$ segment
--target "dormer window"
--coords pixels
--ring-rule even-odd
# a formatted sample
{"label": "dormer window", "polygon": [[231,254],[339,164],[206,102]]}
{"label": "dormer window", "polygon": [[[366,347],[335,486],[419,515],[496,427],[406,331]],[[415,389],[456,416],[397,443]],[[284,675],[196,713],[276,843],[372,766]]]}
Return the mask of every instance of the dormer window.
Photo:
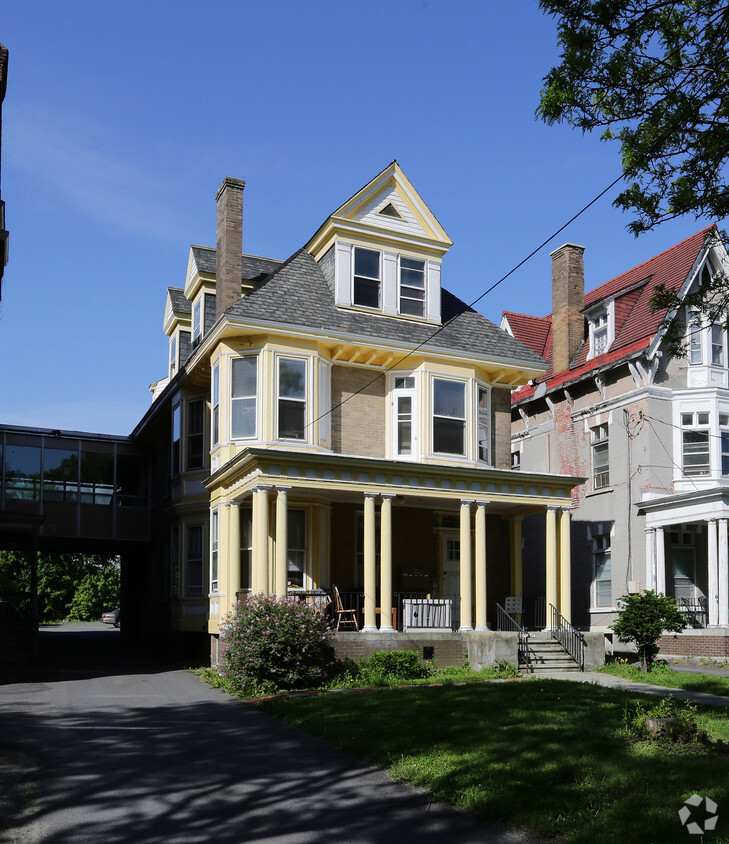
{"label": "dormer window", "polygon": [[354,269],[353,304],[373,308],[380,308],[381,269],[381,254],[377,251],[358,247],[354,247]]}
{"label": "dormer window", "polygon": [[594,357],[602,354],[607,351],[608,343],[608,319],[607,312],[599,315],[593,320],[592,327],[592,353]]}
{"label": "dormer window", "polygon": [[177,370],[177,335],[173,334],[170,338],[169,349],[169,377],[173,378]]}
{"label": "dormer window", "polygon": [[399,309],[401,314],[420,317],[424,316],[425,296],[425,261],[402,257],[400,257],[400,296]]}

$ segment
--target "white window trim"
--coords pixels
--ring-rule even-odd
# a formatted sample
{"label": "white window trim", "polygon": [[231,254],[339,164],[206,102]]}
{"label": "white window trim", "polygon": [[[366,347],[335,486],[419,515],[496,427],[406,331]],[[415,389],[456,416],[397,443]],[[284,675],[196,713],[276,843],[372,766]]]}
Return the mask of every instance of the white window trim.
{"label": "white window trim", "polygon": [[[474,433],[474,449],[473,453],[477,461],[483,465],[493,465],[492,444],[492,427],[493,423],[492,408],[492,386],[476,380],[474,392],[474,404],[473,415],[474,423],[473,427]],[[487,424],[486,457],[481,459],[480,452],[479,427],[479,396],[481,389],[487,392]]]}
{"label": "white window trim", "polygon": [[[421,399],[420,378],[418,373],[411,371],[394,371],[388,374],[388,398],[390,402],[389,429],[390,454],[393,459],[411,461],[419,460],[421,453],[420,443],[421,417]],[[412,400],[411,429],[411,438],[412,446],[410,454],[398,453],[398,410],[397,401],[400,396],[410,396]],[[414,387],[396,387],[396,380],[402,378],[414,378]]]}
{"label": "white window trim", "polygon": [[587,316],[589,331],[588,339],[589,345],[588,350],[587,361],[598,356],[595,350],[594,334],[595,330],[595,323],[597,319],[604,316],[606,319],[606,342],[605,349],[599,353],[601,355],[607,353],[615,338],[615,305],[614,300],[610,300],[601,307],[593,309]]}
{"label": "white window trim", "polygon": [[[201,343],[203,331],[202,328],[204,317],[204,301],[201,295],[193,301],[191,313],[191,319],[192,323],[191,330],[191,349],[195,349]],[[198,322],[195,321],[197,311]]]}
{"label": "white window trim", "polygon": [[[275,441],[306,445],[311,444],[312,438],[313,399],[312,390],[313,385],[312,370],[312,357],[301,355],[282,353],[276,353],[274,357],[275,388],[274,401],[274,425]],[[303,436],[299,438],[288,438],[279,436],[279,417],[280,387],[279,383],[280,373],[280,363],[281,359],[303,361],[305,365],[305,382],[304,417]]]}
{"label": "white window trim", "polygon": [[[369,311],[374,311],[381,312],[383,308],[384,290],[384,255],[381,249],[356,244],[352,244],[351,261],[350,300],[354,308],[363,308]],[[355,298],[355,280],[356,274],[355,269],[357,248],[378,254],[379,258],[378,299],[378,306],[365,305],[357,302]],[[375,279],[367,276],[361,277],[375,282]]]}
{"label": "white window trim", "polygon": [[[612,591],[614,584],[614,575],[612,563],[613,540],[615,529],[615,522],[610,525],[609,530],[604,530],[602,523],[597,524],[594,531],[588,525],[588,538],[590,542],[591,563],[592,569],[591,592],[591,603],[590,612],[609,612],[613,606]],[[609,540],[611,560],[611,572],[610,577],[611,591],[610,604],[602,606],[597,603],[598,599],[598,589],[597,570],[595,542],[597,537],[602,537],[607,536]],[[610,524],[606,522],[605,527]]]}
{"label": "white window trim", "polygon": [[[428,407],[429,433],[429,450],[431,455],[438,458],[452,460],[469,460],[469,444],[472,438],[468,436],[469,427],[471,423],[469,416],[469,387],[470,379],[453,377],[438,373],[431,373],[429,386]],[[464,416],[462,420],[464,424],[463,443],[463,453],[439,452],[435,450],[435,380],[446,381],[461,384],[464,389]],[[457,419],[458,417],[438,417]]]}
{"label": "white window trim", "polygon": [[[258,434],[260,427],[259,412],[260,414],[261,378],[261,371],[260,356],[257,352],[250,354],[238,354],[230,356],[228,369],[229,377],[229,387],[228,392],[230,399],[229,425],[231,442],[248,442],[258,439]],[[232,393],[233,389],[233,373],[234,361],[243,359],[255,359],[256,383],[256,392],[251,396],[239,396],[234,398]],[[248,400],[251,398],[255,399],[254,420],[254,431],[252,435],[248,436],[235,436],[233,433],[233,405],[234,401],[243,400]]]}
{"label": "white window trim", "polygon": [[211,442],[211,447],[217,446],[220,441],[220,363],[219,361],[214,364],[212,369],[211,380],[211,409],[210,422],[211,428],[210,432]]}
{"label": "white window trim", "polygon": [[[220,511],[218,507],[211,510],[210,533],[210,573],[209,577],[210,587],[210,593],[213,595],[219,595],[220,559],[219,554],[220,518],[219,520]],[[217,572],[213,571],[217,562]],[[217,578],[213,577],[216,572]]]}
{"label": "white window trim", "polygon": [[[426,319],[428,312],[427,292],[428,270],[428,262],[424,259],[398,253],[397,258],[397,308],[398,314],[412,319]],[[403,258],[412,261],[417,261],[422,264],[423,284],[422,290],[423,294],[422,300],[415,299],[411,297],[405,297],[409,301],[419,301],[422,305],[422,309],[420,314],[408,314],[403,312],[402,307],[403,290],[402,277],[402,268],[401,263]],[[418,289],[406,284],[405,287],[412,290]]]}

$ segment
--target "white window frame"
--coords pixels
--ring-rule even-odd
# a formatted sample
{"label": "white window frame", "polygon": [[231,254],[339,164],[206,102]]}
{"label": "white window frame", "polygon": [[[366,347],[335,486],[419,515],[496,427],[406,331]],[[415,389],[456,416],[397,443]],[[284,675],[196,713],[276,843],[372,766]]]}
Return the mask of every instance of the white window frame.
{"label": "white window frame", "polygon": [[211,446],[216,446],[220,440],[220,365],[217,363],[213,366],[211,380]]}
{"label": "white window frame", "polygon": [[703,335],[704,331],[701,319],[698,313],[689,310],[687,313],[687,331],[688,361],[690,365],[703,365]]}
{"label": "white window frame", "polygon": [[202,338],[202,297],[198,297],[192,305],[192,325],[191,348],[194,349],[198,346]]}
{"label": "white window frame", "polygon": [[[609,448],[609,427],[607,422],[594,426],[590,428],[591,446],[591,474],[593,491],[598,491],[610,487]],[[603,462],[601,455],[607,455],[607,459]]]}
{"label": "white window frame", "polygon": [[210,592],[214,594],[219,594],[219,509],[216,508],[211,511],[210,536]]}
{"label": "white window frame", "polygon": [[[484,464],[491,465],[491,428],[492,424],[491,409],[491,389],[487,385],[477,382],[475,393],[475,412],[474,417],[476,421],[475,427],[476,435],[476,455],[479,461]],[[482,436],[483,429],[482,424],[482,419],[484,415],[486,420],[485,435],[485,440]],[[485,408],[482,407],[481,402],[482,394],[485,395]]]}
{"label": "white window frame", "polygon": [[[259,355],[254,354],[250,355],[237,355],[230,358],[230,438],[235,441],[242,440],[252,440],[257,438],[258,428],[258,410],[259,406],[258,397],[260,378]],[[234,395],[235,381],[234,371],[238,362],[243,362],[247,365],[253,364],[253,369],[255,380],[255,390],[251,393],[243,393],[239,395]],[[236,402],[248,406],[253,405],[253,431],[240,433],[235,430],[236,418]]]}
{"label": "white window frame", "polygon": [[[381,310],[383,298],[383,256],[382,251],[366,247],[353,245],[352,254],[352,284],[351,301],[354,306],[367,308],[373,310]],[[378,277],[356,273],[357,252],[361,251],[378,255]],[[366,283],[377,282],[378,297],[376,306],[357,301],[357,282],[359,278]]]}
{"label": "white window frame", "polygon": [[[426,298],[427,294],[427,264],[425,260],[403,255],[398,255],[398,314],[418,318],[424,318],[427,312]],[[403,269],[413,272],[420,272],[422,277],[422,286],[417,286],[403,282]],[[403,306],[406,302],[418,303],[420,307],[419,312],[408,312]],[[403,268],[403,260],[422,265],[420,268],[410,267]],[[421,296],[412,294],[420,292]]]}
{"label": "white window frame", "polygon": [[169,337],[169,375],[170,379],[173,378],[177,371],[177,354],[178,336],[176,331]]}
{"label": "white window frame", "polygon": [[720,450],[720,463],[721,475],[725,477],[729,475],[729,413],[720,411],[719,416]]}
{"label": "white window frame", "polygon": [[[588,360],[606,353],[609,349],[614,339],[614,301],[609,301],[603,307],[595,310],[587,317],[589,329],[589,339]],[[597,346],[597,335],[603,335],[604,332],[604,341],[598,350]]]}
{"label": "white window frame", "polygon": [[[294,442],[308,442],[310,437],[309,421],[310,407],[310,359],[306,357],[280,354],[276,355],[275,362],[276,396],[276,439]],[[295,362],[303,364],[304,374],[304,381],[303,398],[292,396],[281,396],[280,374],[282,362]],[[295,403],[303,405],[303,425],[297,431],[295,436],[281,436],[281,402]]]}
{"label": "white window frame", "polygon": [[710,327],[710,337],[711,353],[710,358],[712,366],[721,367],[725,367],[726,355],[726,333],[721,323],[713,323]]}
{"label": "white window frame", "polygon": [[[711,435],[710,412],[705,410],[682,411],[679,415],[681,432],[680,436],[681,448],[681,473],[683,478],[711,477],[712,462],[711,457]],[[706,454],[706,461],[694,463],[694,467],[700,467],[687,470],[686,456],[700,456]],[[687,435],[692,433],[701,434],[702,439],[687,443]],[[693,447],[687,451],[687,445]],[[705,434],[705,444],[702,440]]]}
{"label": "white window frame", "polygon": [[[391,426],[391,432],[392,454],[395,459],[410,460],[417,460],[419,456],[419,439],[418,435],[419,425],[419,396],[417,376],[413,373],[391,373],[391,387],[390,394],[392,403]],[[400,424],[408,421],[401,415],[400,406],[400,399],[410,398],[410,440],[411,446],[409,451],[400,451]]]}
{"label": "white window frame", "polygon": [[[606,608],[612,606],[612,525],[608,528],[599,523],[590,533],[592,552],[592,568],[593,572],[592,593],[592,602],[594,608]],[[601,556],[608,555],[609,571],[609,577],[598,578],[599,568],[599,558]],[[601,591],[600,584],[609,583],[609,593],[605,597],[605,586]],[[604,574],[604,559],[603,561],[603,576]]]}
{"label": "white window frame", "polygon": [[[431,450],[432,454],[451,458],[456,457],[467,457],[468,441],[467,435],[468,427],[468,383],[464,380],[446,377],[439,375],[432,375],[431,380],[430,415],[431,419]],[[453,414],[436,413],[436,394],[438,381],[448,384],[459,384],[463,390],[463,416],[457,416]],[[436,450],[436,425],[438,421],[448,421],[454,419],[462,425],[462,448],[461,452]]]}

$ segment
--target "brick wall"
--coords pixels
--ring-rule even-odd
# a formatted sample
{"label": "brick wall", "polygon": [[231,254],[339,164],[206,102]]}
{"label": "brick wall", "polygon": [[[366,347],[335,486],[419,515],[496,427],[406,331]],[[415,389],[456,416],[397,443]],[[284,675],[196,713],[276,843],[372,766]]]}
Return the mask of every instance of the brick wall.
{"label": "brick wall", "polygon": [[332,450],[336,453],[340,453],[379,458],[385,456],[386,418],[385,377],[380,377],[373,380],[378,373],[372,370],[336,365],[332,369],[332,403],[335,408],[332,414]]}
{"label": "brick wall", "polygon": [[495,468],[500,469],[509,469],[511,465],[511,395],[508,389],[494,388],[491,393],[492,411],[492,461]]}
{"label": "brick wall", "polygon": [[683,635],[665,635],[660,638],[658,643],[660,650],[658,655],[687,656],[701,656],[713,658],[729,658],[729,636],[723,635]]}
{"label": "brick wall", "polygon": [[584,288],[583,247],[572,244],[566,244],[552,252],[552,295],[553,371],[558,372],[568,368],[570,362],[578,350],[584,337],[584,317],[581,311],[584,306]]}
{"label": "brick wall", "polygon": [[435,635],[427,633],[366,633],[354,632],[337,632],[333,642],[336,655],[341,659],[346,658],[357,659],[361,657],[369,657],[372,653],[380,651],[413,650],[422,658],[424,648],[434,648],[434,663],[439,667],[458,666],[463,664],[468,656],[468,649],[465,637],[457,633]]}

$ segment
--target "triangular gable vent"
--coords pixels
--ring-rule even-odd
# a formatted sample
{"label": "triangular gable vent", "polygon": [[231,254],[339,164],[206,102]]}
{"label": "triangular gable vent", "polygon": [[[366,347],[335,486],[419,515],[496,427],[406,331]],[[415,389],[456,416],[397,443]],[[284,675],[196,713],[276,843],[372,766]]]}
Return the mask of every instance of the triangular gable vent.
{"label": "triangular gable vent", "polygon": [[402,219],[402,216],[391,202],[390,202],[377,212],[377,213],[382,215],[399,219]]}

